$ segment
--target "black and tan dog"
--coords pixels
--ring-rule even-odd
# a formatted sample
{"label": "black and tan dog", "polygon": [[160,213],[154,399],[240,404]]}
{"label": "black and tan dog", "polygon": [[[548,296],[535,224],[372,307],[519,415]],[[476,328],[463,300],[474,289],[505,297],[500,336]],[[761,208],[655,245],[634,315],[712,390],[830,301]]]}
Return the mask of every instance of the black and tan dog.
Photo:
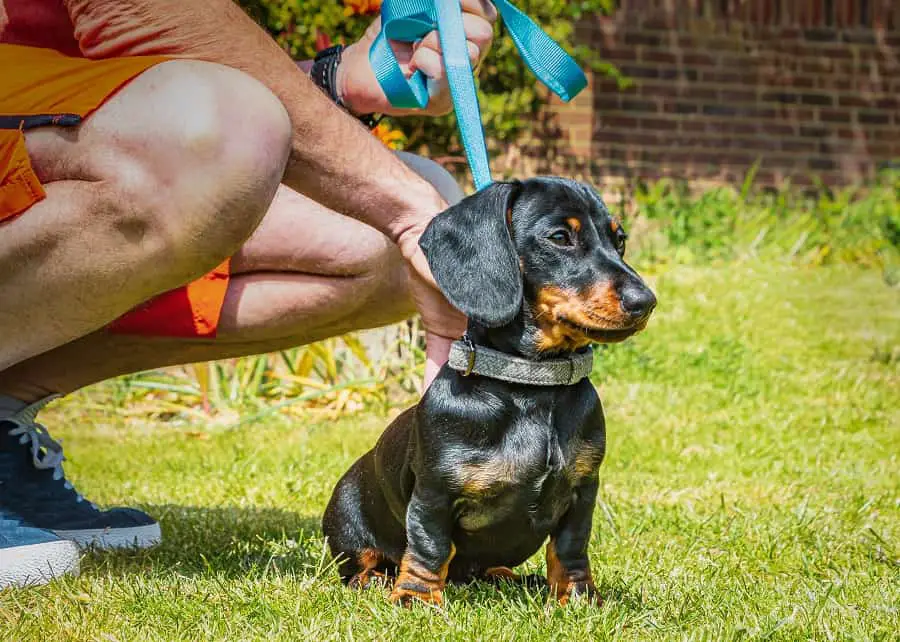
{"label": "black and tan dog", "polygon": [[[345,583],[361,587],[380,572],[397,573],[391,600],[405,603],[414,598],[440,604],[445,582],[516,576],[509,570],[534,554],[549,536],[546,555],[549,590],[561,603],[578,594],[597,601],[587,550],[599,481],[598,470],[605,453],[605,422],[598,395],[588,379],[554,385],[527,385],[459,371],[447,364],[418,404],[397,417],[380,439],[339,481],[324,515],[324,531]],[[536,178],[521,182],[497,183],[437,215],[420,242],[442,292],[470,319],[467,337],[476,354],[487,348],[537,364],[565,363],[567,357],[586,355],[592,342],[619,342],[644,328],[657,300],[635,271],[623,261],[626,234],[591,187],[559,178]]]}

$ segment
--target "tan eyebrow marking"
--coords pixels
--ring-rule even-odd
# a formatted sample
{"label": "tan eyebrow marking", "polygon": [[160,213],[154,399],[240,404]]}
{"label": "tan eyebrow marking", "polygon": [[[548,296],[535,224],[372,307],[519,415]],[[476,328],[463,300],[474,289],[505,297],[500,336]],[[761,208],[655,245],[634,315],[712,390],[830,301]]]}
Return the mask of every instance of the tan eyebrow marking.
{"label": "tan eyebrow marking", "polygon": [[574,232],[578,233],[581,228],[581,224],[580,220],[574,217],[566,218],[566,223],[572,228]]}

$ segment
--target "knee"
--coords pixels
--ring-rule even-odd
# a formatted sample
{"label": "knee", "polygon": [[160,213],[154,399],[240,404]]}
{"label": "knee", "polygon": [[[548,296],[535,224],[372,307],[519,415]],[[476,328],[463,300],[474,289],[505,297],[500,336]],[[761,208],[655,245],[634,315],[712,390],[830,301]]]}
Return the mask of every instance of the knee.
{"label": "knee", "polygon": [[[250,236],[267,210],[283,177],[290,147],[291,124],[284,106],[264,85],[239,71],[227,67],[197,62],[172,63],[165,86],[171,102],[176,103],[190,97],[182,106],[186,114],[171,133],[171,160],[181,178],[181,194],[186,203],[197,203],[198,220],[192,222],[174,214],[169,220],[179,238],[189,238],[202,230],[204,242],[213,243],[218,249],[233,252]],[[207,199],[205,208],[199,200]],[[161,173],[173,171],[169,167]]]}
{"label": "knee", "polygon": [[406,165],[434,187],[449,205],[454,205],[465,197],[465,193],[459,185],[456,178],[440,164],[430,159],[406,152],[401,151],[396,154]]}
{"label": "knee", "polygon": [[291,124],[284,106],[264,85],[236,70],[215,64],[190,61],[174,61],[154,67],[139,78],[140,82],[150,85],[141,131],[134,134],[143,145],[136,148],[134,138],[126,137],[118,155],[122,160],[116,180],[109,183],[113,199],[128,212],[119,211],[116,226],[128,238],[127,230],[140,228],[142,244],[154,258],[164,254],[167,265],[180,272],[200,274],[235,253],[254,231],[267,210],[282,179],[290,150]]}

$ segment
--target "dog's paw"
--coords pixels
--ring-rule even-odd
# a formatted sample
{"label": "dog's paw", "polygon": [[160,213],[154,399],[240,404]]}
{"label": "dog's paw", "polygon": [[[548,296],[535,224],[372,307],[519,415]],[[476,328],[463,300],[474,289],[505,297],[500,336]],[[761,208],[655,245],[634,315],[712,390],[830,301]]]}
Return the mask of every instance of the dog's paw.
{"label": "dog's paw", "polygon": [[385,573],[369,570],[363,570],[351,577],[347,582],[348,588],[361,590],[366,588],[374,582],[381,583],[385,583],[387,579]]}
{"label": "dog's paw", "polygon": [[491,567],[485,570],[483,575],[485,580],[492,581],[503,581],[516,582],[520,581],[520,575],[516,573],[510,568],[503,566]]}
{"label": "dog's paw", "polygon": [[443,592],[441,588],[428,586],[424,584],[420,584],[413,581],[405,580],[401,576],[395,585],[390,596],[390,601],[395,604],[407,607],[411,606],[416,600],[439,607],[443,605]]}
{"label": "dog's paw", "polygon": [[555,596],[559,606],[564,606],[572,600],[583,600],[596,607],[602,606],[603,600],[592,581],[582,581],[578,582],[570,582],[564,587],[556,586],[550,593]]}

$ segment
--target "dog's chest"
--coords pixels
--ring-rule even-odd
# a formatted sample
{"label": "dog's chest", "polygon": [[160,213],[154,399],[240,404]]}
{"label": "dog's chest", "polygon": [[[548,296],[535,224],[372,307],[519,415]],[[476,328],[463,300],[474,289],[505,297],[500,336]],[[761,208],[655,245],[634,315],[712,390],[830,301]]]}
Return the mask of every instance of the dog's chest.
{"label": "dog's chest", "polygon": [[548,528],[564,514],[571,502],[573,489],[584,470],[577,462],[585,459],[578,456],[582,448],[581,440],[563,435],[545,418],[525,417],[519,419],[496,447],[459,466],[457,478],[459,493],[453,507],[459,526],[466,531],[476,531],[497,526],[506,522],[527,520],[533,529],[542,530]]}

